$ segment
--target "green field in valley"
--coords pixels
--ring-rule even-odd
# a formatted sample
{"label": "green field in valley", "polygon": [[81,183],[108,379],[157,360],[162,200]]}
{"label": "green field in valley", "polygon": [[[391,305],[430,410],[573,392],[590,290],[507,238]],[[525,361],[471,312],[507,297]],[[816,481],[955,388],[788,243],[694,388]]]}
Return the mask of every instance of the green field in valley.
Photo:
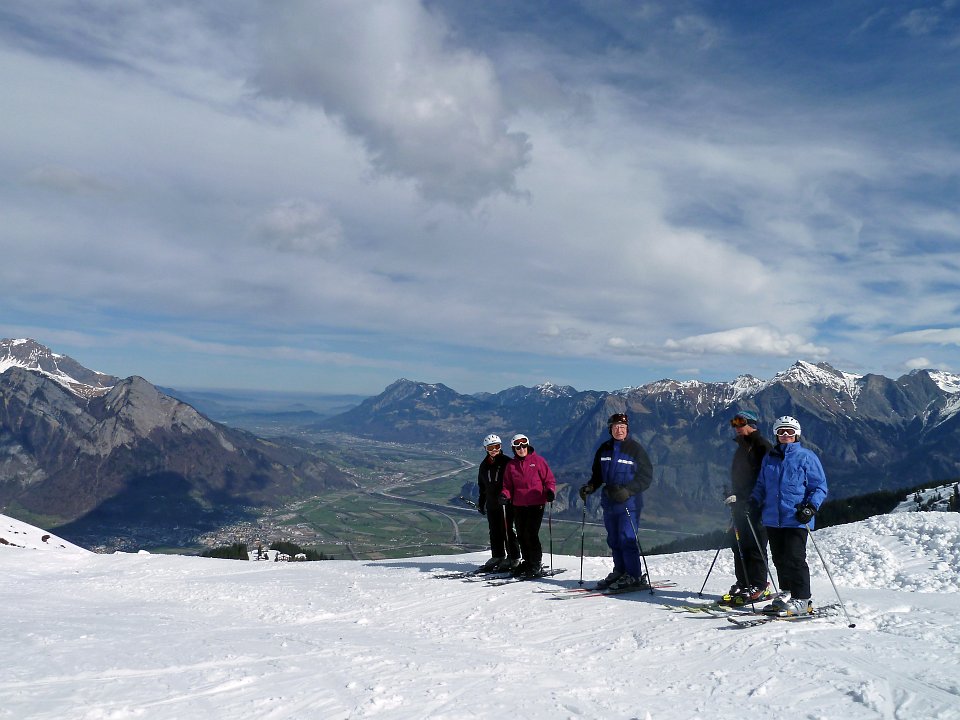
{"label": "green field in valley", "polygon": [[[475,459],[465,459],[458,454],[429,454],[419,449],[394,445],[365,442],[362,447],[363,462],[358,462],[355,448],[340,459],[356,479],[358,487],[348,490],[331,490],[322,495],[286,508],[272,517],[272,524],[279,524],[289,540],[337,559],[381,559],[485,551],[489,548],[487,519],[460,497],[464,487],[474,488],[476,477]],[[562,520],[552,514],[552,507],[548,505],[540,535],[546,563],[550,554],[580,556],[582,546],[585,556],[603,556],[609,554],[602,525],[594,522],[582,523],[582,518]],[[640,537],[645,550],[674,539],[677,535],[667,530],[641,528]]]}

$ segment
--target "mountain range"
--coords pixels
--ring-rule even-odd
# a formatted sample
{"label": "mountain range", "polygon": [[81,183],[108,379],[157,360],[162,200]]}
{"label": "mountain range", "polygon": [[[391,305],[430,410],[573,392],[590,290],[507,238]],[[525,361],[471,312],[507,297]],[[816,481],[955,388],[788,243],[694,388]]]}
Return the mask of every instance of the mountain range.
{"label": "mountain range", "polygon": [[0,506],[9,514],[38,519],[72,541],[88,545],[112,536],[117,546],[132,538],[133,545],[188,544],[197,533],[213,529],[249,511],[250,507],[313,494],[326,487],[344,482],[341,472],[311,453],[280,441],[266,441],[250,433],[210,421],[192,407],[164,393],[138,375],[122,379],[90,371],[67,356],[56,354],[33,340],[0,340]]}
{"label": "mountain range", "polygon": [[[587,479],[595,447],[607,437],[606,420],[613,412],[629,413],[632,433],[646,448],[654,465],[654,483],[646,497],[645,521],[676,527],[693,520],[721,520],[734,446],[728,420],[739,409],[754,410],[762,419],[760,431],[770,438],[773,419],[786,413],[800,419],[803,443],[818,452],[827,473],[833,499],[884,489],[896,489],[960,477],[960,376],[937,370],[918,370],[895,379],[842,372],[830,366],[800,361],[766,381],[745,374],[729,382],[664,380],[614,391],[580,390],[562,385],[517,386],[495,393],[461,394],[446,386],[402,379],[348,410],[318,421],[316,413],[285,413],[284,427],[307,433],[341,433],[423,447],[425,453],[443,451],[482,458],[481,437],[497,431],[507,444],[514,433],[526,433],[557,474],[560,486],[554,512],[579,517],[578,487]],[[90,546],[92,537],[136,538],[148,544],[188,544],[193,537],[261,507],[349,483],[344,474],[316,453],[276,434],[270,440],[215,421],[139,376],[122,379],[96,372],[31,340],[0,340],[0,511],[52,527],[72,541]],[[591,517],[598,515],[595,495],[587,507]],[[469,480],[460,493],[469,497],[476,489]]]}
{"label": "mountain range", "polygon": [[762,419],[760,430],[770,439],[773,420],[782,415],[796,416],[802,426],[802,442],[819,454],[827,473],[832,497],[839,498],[882,489],[897,489],[960,476],[960,456],[954,451],[960,441],[960,376],[937,370],[917,370],[893,380],[879,375],[853,375],[827,365],[799,361],[768,381],[744,374],[730,382],[714,382],[663,380],[615,391],[583,391],[547,383],[533,388],[515,387],[493,394],[462,395],[445,386],[401,379],[349,411],[320,422],[316,427],[390,441],[474,449],[481,458],[480,439],[489,432],[498,432],[507,444],[514,433],[526,433],[565,486],[558,495],[557,510],[577,507],[576,489],[588,478],[593,452],[606,435],[606,420],[615,412],[629,413],[632,433],[650,453],[655,479],[646,503],[650,512],[675,517],[685,512],[718,516],[722,511],[734,446],[728,421],[738,409],[751,409]]}

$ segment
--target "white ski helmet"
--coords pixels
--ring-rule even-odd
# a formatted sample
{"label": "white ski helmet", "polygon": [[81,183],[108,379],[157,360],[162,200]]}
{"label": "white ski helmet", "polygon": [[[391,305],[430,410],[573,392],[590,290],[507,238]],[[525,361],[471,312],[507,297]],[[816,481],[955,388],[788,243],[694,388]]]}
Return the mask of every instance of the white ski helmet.
{"label": "white ski helmet", "polygon": [[529,444],[529,440],[526,434],[519,433],[519,434],[514,435],[511,441],[511,446],[515,446],[518,441],[522,441]]}
{"label": "white ski helmet", "polygon": [[801,436],[801,425],[796,419],[791,416],[780,416],[774,424],[774,435],[779,428],[791,428],[795,430],[797,436]]}
{"label": "white ski helmet", "polygon": [[489,434],[485,436],[482,442],[482,446],[485,448],[492,444],[502,444],[501,438],[495,434]]}

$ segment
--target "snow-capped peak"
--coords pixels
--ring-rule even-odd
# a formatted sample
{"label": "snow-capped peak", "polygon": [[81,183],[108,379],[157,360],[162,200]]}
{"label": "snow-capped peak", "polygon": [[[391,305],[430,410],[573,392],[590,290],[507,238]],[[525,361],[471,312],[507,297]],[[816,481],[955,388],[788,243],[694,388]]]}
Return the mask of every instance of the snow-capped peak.
{"label": "snow-capped peak", "polygon": [[960,375],[937,370],[929,370],[928,373],[930,377],[945,393],[954,394],[960,393]]}
{"label": "snow-capped peak", "polygon": [[805,386],[822,385],[855,398],[859,391],[858,382],[862,376],[840,371],[825,363],[814,364],[800,360],[785,371],[779,373],[771,380],[771,384],[778,382],[788,382],[800,384]]}
{"label": "snow-capped peak", "polygon": [[534,388],[541,396],[551,398],[569,397],[576,394],[576,390],[570,386],[566,385],[565,386],[557,385],[551,382],[547,381],[537,385]]}
{"label": "snow-capped peak", "polygon": [[19,367],[41,374],[51,379],[75,394],[84,397],[89,397],[106,394],[116,383],[117,378],[87,369],[68,356],[55,353],[48,348],[31,339],[0,339],[0,374],[7,372],[10,368]]}

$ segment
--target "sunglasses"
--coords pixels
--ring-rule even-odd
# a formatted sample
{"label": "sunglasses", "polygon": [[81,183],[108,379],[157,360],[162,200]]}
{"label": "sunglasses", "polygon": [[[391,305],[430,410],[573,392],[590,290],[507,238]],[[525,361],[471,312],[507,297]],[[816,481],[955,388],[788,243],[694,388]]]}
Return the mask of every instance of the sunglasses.
{"label": "sunglasses", "polygon": [[526,440],[520,440],[513,442],[512,446],[517,449],[524,448],[528,447],[528,441]]}
{"label": "sunglasses", "polygon": [[776,436],[787,436],[791,437],[796,435],[796,430],[792,428],[780,428],[776,430]]}
{"label": "sunglasses", "polygon": [[500,450],[501,448],[501,444],[499,443],[495,443],[493,444],[487,445],[486,448],[488,451],[495,450]]}
{"label": "sunglasses", "polygon": [[738,416],[730,420],[730,425],[735,428],[745,427],[748,423],[746,419],[742,417]]}

